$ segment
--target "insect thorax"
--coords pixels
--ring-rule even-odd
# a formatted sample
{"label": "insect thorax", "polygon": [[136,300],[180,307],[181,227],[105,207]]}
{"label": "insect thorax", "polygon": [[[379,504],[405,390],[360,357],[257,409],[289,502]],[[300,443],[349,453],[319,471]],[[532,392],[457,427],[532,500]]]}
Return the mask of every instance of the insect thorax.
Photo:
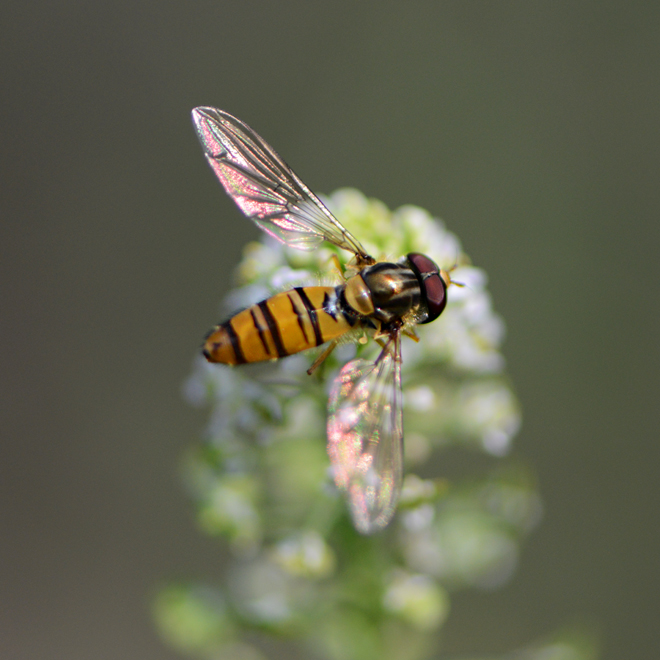
{"label": "insect thorax", "polygon": [[365,268],[359,273],[347,281],[344,293],[345,301],[350,308],[359,314],[365,316],[371,316],[385,323],[389,323],[404,316],[409,312],[420,305],[421,297],[419,280],[413,271],[405,265],[386,262],[380,262]]}

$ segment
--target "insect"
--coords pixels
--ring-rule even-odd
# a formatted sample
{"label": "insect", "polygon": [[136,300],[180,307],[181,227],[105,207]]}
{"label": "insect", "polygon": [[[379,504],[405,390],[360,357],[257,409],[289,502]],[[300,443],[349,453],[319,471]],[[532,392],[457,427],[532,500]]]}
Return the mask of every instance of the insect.
{"label": "insect", "polygon": [[347,334],[357,330],[369,333],[383,348],[375,362],[355,358],[343,367],[331,386],[327,427],[328,449],[336,485],[346,492],[355,526],[361,533],[371,533],[386,526],[394,515],[401,489],[403,466],[403,434],[401,364],[401,334],[416,338],[413,326],[434,321],[446,307],[447,289],[452,282],[449,272],[439,268],[428,256],[410,252],[397,263],[377,262],[309,189],[267,142],[245,123],[220,109],[200,106],[192,111],[194,124],[208,162],[225,190],[243,213],[267,233],[288,246],[311,251],[325,241],[354,254],[342,283],[337,286],[303,286],[275,295],[244,310],[212,329],[206,336],[202,354],[211,362],[235,365],[280,358],[328,343],[308,372],[312,372]]}

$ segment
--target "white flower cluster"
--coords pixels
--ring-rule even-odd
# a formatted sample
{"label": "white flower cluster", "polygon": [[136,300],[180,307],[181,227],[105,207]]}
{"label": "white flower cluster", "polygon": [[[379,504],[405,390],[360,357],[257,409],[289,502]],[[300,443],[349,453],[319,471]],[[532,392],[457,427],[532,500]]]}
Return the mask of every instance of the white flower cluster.
{"label": "white flower cluster", "polygon": [[[380,348],[373,342],[340,346],[324,364],[323,374],[305,375],[317,351],[265,364],[233,368],[207,364],[200,356],[184,391],[191,402],[212,407],[207,442],[188,462],[189,483],[198,505],[198,519],[206,532],[227,538],[237,560],[221,597],[231,622],[221,629],[233,631],[222,644],[241,644],[239,630],[250,631],[264,627],[278,634],[300,629],[329,658],[340,657],[362,626],[366,637],[360,637],[360,658],[398,657],[380,643],[376,627],[397,619],[413,640],[430,634],[444,623],[449,609],[448,587],[467,586],[491,587],[502,582],[515,568],[519,541],[539,518],[540,506],[531,477],[521,466],[496,471],[464,483],[443,472],[438,458],[450,446],[475,448],[495,458],[507,453],[521,422],[517,402],[503,373],[504,361],[499,351],[505,325],[493,310],[484,271],[471,266],[456,237],[424,210],[410,205],[394,211],[354,190],[339,190],[324,200],[328,207],[375,258],[396,261],[409,252],[422,252],[432,259],[462,285],[449,287],[447,308],[437,321],[418,328],[420,342],[403,339],[404,434],[406,438],[406,476],[397,518],[386,532],[366,538],[352,530],[343,500],[330,480],[325,445],[325,422],[328,385],[343,363],[357,355],[374,358]],[[333,256],[345,267],[351,255],[327,244],[311,252],[290,249],[266,236],[260,242],[247,245],[237,272],[237,287],[223,303],[227,315],[280,291],[298,286],[339,283],[341,274],[334,272]],[[413,658],[411,646],[404,642],[401,657]],[[340,637],[347,640],[337,652],[333,651]]]}

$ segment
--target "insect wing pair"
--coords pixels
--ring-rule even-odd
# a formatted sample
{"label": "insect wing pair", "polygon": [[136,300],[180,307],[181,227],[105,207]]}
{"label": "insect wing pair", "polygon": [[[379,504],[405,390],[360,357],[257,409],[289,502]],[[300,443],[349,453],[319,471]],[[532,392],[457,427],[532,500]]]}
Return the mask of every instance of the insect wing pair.
{"label": "insect wing pair", "polygon": [[[438,316],[443,308],[449,277],[424,255],[408,255],[407,266],[377,263],[266,142],[247,125],[224,111],[208,107],[193,109],[193,121],[207,159],[224,188],[243,213],[267,233],[288,246],[308,251],[326,241],[352,253],[360,273],[373,272],[370,276],[375,283],[370,291],[364,284],[369,277],[356,277],[340,287],[301,287],[275,296],[239,313],[210,332],[203,352],[210,361],[234,364],[282,357],[332,340],[334,345],[339,337],[356,326],[376,330],[383,349],[374,363],[359,359],[346,363],[332,384],[327,427],[329,453],[336,485],[347,493],[355,528],[366,534],[387,526],[395,511],[402,483],[403,441],[400,337],[403,330],[413,322],[427,322]],[[384,312],[372,301],[380,286],[408,296],[400,311]],[[404,273],[420,281],[408,286],[399,281]],[[426,310],[422,315],[415,311],[421,307]]]}

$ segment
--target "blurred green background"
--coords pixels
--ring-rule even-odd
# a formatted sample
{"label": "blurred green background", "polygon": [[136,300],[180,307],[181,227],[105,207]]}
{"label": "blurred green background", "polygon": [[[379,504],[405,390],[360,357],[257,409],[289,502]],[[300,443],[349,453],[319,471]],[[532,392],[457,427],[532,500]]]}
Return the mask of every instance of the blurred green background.
{"label": "blurred green background", "polygon": [[197,534],[178,474],[179,458],[206,424],[205,414],[187,407],[179,392],[201,338],[213,321],[244,242],[258,234],[227,199],[205,162],[188,118],[194,105],[215,105],[241,117],[265,136],[315,191],[354,186],[391,206],[415,202],[446,220],[476,264],[487,269],[496,306],[510,328],[505,353],[524,410],[524,425],[515,450],[537,469],[546,512],[511,583],[497,592],[462,592],[455,597],[443,647],[448,653],[497,652],[516,648],[566,623],[583,620],[602,632],[603,658],[657,659],[658,522],[658,302],[660,224],[658,104],[660,6],[652,3],[486,2],[132,2],[4,2],[0,10],[1,136],[0,165],[1,409],[0,510],[1,658],[176,658],[159,641],[150,621],[149,599],[166,578],[220,576],[221,546]]}

